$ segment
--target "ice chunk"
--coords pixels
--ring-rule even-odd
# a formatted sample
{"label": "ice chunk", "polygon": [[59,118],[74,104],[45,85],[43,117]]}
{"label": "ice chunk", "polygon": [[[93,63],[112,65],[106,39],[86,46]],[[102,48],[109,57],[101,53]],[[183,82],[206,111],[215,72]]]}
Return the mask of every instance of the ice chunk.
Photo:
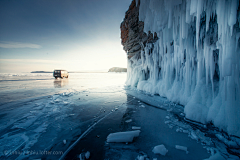
{"label": "ice chunk", "polygon": [[175,148],[181,150],[185,151],[186,153],[187,155],[188,153],[187,147],[178,145],[175,145]]}
{"label": "ice chunk", "polygon": [[141,155],[137,155],[139,156],[135,159],[138,160],[146,160],[144,159],[148,156],[146,155],[141,156],[143,155]]}
{"label": "ice chunk", "polygon": [[90,152],[88,150],[85,154],[85,158],[88,159],[90,158]]}
{"label": "ice chunk", "polygon": [[109,134],[107,138],[107,142],[126,142],[124,143],[132,142],[134,137],[138,137],[140,133],[140,130],[137,130],[135,131],[118,132]]}
{"label": "ice chunk", "polygon": [[64,138],[63,143],[66,144],[66,140]]}
{"label": "ice chunk", "polygon": [[231,140],[227,140],[224,136],[220,134],[216,134],[216,137],[227,145],[227,146],[232,147],[236,147],[237,148],[238,147],[237,143]]}
{"label": "ice chunk", "polygon": [[198,137],[194,131],[192,130],[189,136],[193,139],[198,140]]}
{"label": "ice chunk", "polygon": [[165,156],[168,151],[162,143],[161,145],[155,146],[152,151],[153,152],[155,153],[153,154],[160,154],[164,156]]}
{"label": "ice chunk", "polygon": [[132,122],[132,119],[129,119],[124,122],[128,123]]}
{"label": "ice chunk", "polygon": [[140,130],[141,128],[142,127],[132,126],[132,129],[135,130]]}

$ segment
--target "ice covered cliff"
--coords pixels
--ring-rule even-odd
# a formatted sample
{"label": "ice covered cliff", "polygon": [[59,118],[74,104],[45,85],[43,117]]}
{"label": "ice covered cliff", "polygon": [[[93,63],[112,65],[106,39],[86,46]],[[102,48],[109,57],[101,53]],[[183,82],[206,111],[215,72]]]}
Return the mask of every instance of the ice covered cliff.
{"label": "ice covered cliff", "polygon": [[240,11],[239,0],[133,0],[129,8],[121,25],[121,32],[122,44],[128,55],[128,75],[127,84],[153,94],[158,94],[178,103],[185,105],[185,113],[187,118],[201,122],[205,124],[211,122],[216,126],[233,135],[240,136],[240,34]]}

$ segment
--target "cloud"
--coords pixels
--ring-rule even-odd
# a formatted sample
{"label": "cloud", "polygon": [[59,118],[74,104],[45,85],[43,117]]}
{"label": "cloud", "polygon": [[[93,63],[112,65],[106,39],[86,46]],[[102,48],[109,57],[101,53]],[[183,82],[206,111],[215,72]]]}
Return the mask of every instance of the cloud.
{"label": "cloud", "polygon": [[60,63],[61,65],[62,61],[51,60],[37,59],[0,59],[0,63],[25,63],[23,64],[30,63],[35,63],[50,64],[55,64]]}
{"label": "cloud", "polygon": [[36,44],[27,43],[13,42],[0,42],[0,48],[30,48],[37,49],[41,48],[41,46]]}

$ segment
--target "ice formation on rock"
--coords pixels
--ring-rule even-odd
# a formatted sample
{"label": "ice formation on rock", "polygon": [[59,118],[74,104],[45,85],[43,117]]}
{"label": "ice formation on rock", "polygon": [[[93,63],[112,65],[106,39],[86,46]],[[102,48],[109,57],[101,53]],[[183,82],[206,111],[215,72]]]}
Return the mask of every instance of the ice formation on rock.
{"label": "ice formation on rock", "polygon": [[154,42],[143,44],[140,39],[141,51],[128,58],[128,73],[127,84],[152,94],[158,94],[178,103],[185,105],[185,113],[187,118],[204,123],[213,122],[214,125],[226,131],[230,134],[240,136],[240,39],[240,13],[239,0],[136,0],[135,4],[139,9],[139,21],[144,22],[144,33],[156,33],[158,39]]}

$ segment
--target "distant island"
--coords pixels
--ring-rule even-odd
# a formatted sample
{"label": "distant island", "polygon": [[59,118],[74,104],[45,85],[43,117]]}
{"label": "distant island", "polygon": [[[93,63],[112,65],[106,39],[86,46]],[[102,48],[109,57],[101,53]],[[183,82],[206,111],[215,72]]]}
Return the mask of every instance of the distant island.
{"label": "distant island", "polygon": [[48,71],[33,71],[30,73],[52,73],[54,72]]}
{"label": "distant island", "polygon": [[110,68],[108,72],[127,72],[127,68],[125,68],[113,67],[114,68]]}

